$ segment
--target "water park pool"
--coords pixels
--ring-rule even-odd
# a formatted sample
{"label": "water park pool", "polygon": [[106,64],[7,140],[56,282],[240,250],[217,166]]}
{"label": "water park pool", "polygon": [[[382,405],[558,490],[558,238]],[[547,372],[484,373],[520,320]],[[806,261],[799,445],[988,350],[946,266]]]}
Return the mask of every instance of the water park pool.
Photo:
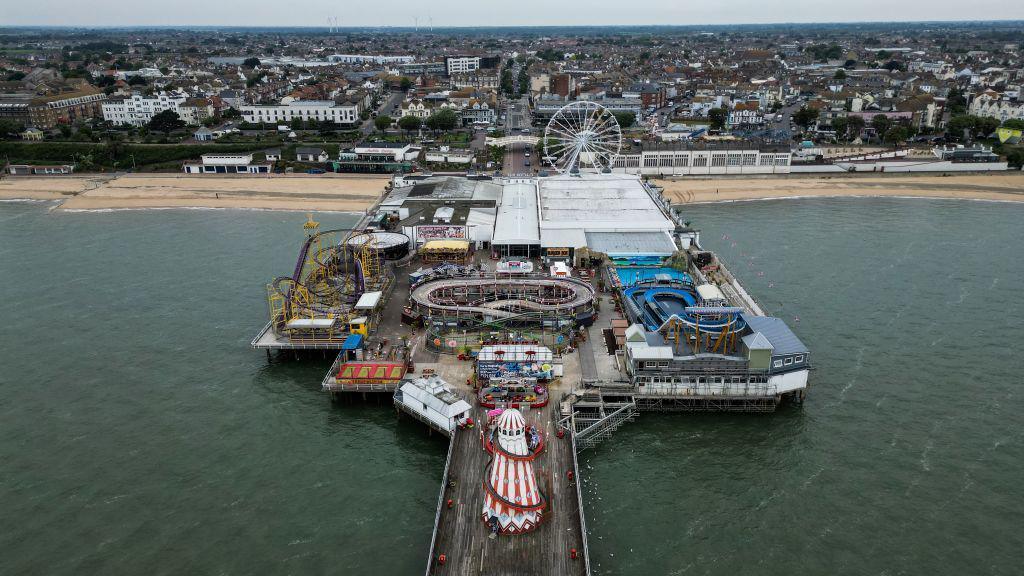
{"label": "water park pool", "polygon": [[643,281],[654,280],[656,276],[663,274],[668,275],[674,280],[692,284],[692,280],[687,273],[668,267],[616,267],[616,273],[623,286],[629,287]]}

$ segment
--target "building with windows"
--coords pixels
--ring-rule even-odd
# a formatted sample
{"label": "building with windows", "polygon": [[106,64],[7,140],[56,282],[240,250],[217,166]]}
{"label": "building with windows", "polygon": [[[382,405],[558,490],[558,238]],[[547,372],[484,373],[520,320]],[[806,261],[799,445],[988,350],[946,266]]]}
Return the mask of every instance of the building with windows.
{"label": "building with windows", "polygon": [[178,113],[179,106],[185,103],[187,96],[182,93],[161,93],[149,97],[135,93],[128,97],[113,99],[102,104],[103,120],[119,125],[143,126],[149,123],[153,116],[167,110],[172,110]]}
{"label": "building with windows", "polygon": [[80,120],[102,116],[102,104],[108,98],[103,92],[91,86],[83,84],[74,86],[42,96],[27,93],[5,94],[0,100],[0,119],[7,120],[45,130],[51,129],[61,124],[71,124]]}
{"label": "building with windows", "polygon": [[178,106],[177,112],[180,118],[189,125],[196,126],[201,124],[208,119],[213,117],[215,111],[213,106],[210,101],[204,98],[190,98]]}
{"label": "building with windows", "polygon": [[1024,102],[1015,102],[1008,97],[993,91],[987,91],[978,95],[970,104],[969,111],[971,115],[994,118],[1002,122],[1012,119],[1024,119]]}
{"label": "building with windows", "polygon": [[200,162],[185,162],[183,166],[184,172],[190,174],[263,174],[271,172],[272,162],[253,162],[253,153],[211,153],[202,155]]}
{"label": "building with windows", "polygon": [[414,62],[414,56],[398,55],[370,55],[348,54],[335,54],[327,57],[327,60],[332,63],[351,64],[406,64]]}
{"label": "building with windows", "polygon": [[[592,100],[612,113],[627,112],[633,114],[639,122],[643,117],[642,101],[637,98],[603,98]],[[536,99],[533,111],[533,117],[541,119],[548,119],[570,102],[557,96],[547,96]]]}
{"label": "building with windows", "polygon": [[721,142],[693,143],[677,141],[670,143],[652,144],[646,143],[641,147],[636,146],[625,150],[615,159],[613,171],[649,176],[731,174],[789,174],[792,157],[791,149],[784,145],[764,144],[760,145],[752,142]]}
{"label": "building with windows", "polygon": [[294,100],[275,105],[245,105],[241,107],[242,119],[249,123],[285,124],[297,119],[305,121],[330,122],[335,124],[350,125],[359,123],[359,107],[355,104],[338,104],[332,100]]}
{"label": "building with windows", "polygon": [[421,149],[411,144],[404,143],[370,142],[347,151],[342,151],[339,155],[338,161],[333,163],[334,171],[349,173],[390,173],[411,171],[413,162],[418,158]]}
{"label": "building with windows", "polygon": [[445,63],[446,73],[449,76],[474,72],[481,68],[481,57],[445,57]]}

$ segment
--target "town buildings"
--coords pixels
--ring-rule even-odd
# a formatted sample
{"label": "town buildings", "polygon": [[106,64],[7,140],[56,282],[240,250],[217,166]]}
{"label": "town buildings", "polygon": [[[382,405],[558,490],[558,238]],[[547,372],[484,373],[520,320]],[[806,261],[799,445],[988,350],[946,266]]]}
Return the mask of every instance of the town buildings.
{"label": "town buildings", "polygon": [[[130,96],[110,99],[102,104],[102,115],[104,120],[119,125],[143,126],[149,123],[153,116],[167,110],[175,111],[180,117],[179,108],[188,99],[184,93],[161,93],[150,96],[135,93]],[[185,123],[199,125],[198,113],[189,116],[197,121]]]}
{"label": "town buildings", "polygon": [[241,111],[243,120],[251,124],[264,123],[275,124],[282,123],[286,124],[294,120],[328,122],[336,124],[349,125],[357,123],[359,119],[359,106],[355,104],[338,105],[334,100],[293,100],[276,105],[250,105],[242,106]]}

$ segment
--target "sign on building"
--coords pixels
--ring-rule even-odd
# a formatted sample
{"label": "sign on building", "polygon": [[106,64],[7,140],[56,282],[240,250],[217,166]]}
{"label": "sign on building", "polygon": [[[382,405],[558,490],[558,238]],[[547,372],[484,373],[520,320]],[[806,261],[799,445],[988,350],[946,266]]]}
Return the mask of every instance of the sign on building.
{"label": "sign on building", "polygon": [[418,242],[424,242],[432,240],[466,239],[466,227],[461,225],[422,225],[416,227],[416,237]]}

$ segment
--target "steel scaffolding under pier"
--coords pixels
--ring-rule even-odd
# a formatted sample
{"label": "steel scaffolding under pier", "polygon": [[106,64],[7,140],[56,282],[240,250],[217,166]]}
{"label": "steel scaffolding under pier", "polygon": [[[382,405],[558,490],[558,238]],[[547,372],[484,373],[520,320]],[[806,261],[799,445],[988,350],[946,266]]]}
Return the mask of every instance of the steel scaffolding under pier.
{"label": "steel scaffolding under pier", "polygon": [[[520,576],[527,575],[586,575],[590,573],[581,495],[578,489],[578,475],[573,435],[557,438],[557,428],[550,405],[541,410],[523,412],[527,420],[544,432],[545,450],[534,462],[538,483],[548,500],[543,521],[534,532],[489,538],[490,532],[483,519],[485,470],[491,456],[482,446],[482,427],[457,431],[453,436],[441,491],[426,575],[454,575],[477,574]],[[478,423],[486,422],[486,412],[476,407],[472,416]],[[443,554],[445,558],[443,565],[439,559]]]}

